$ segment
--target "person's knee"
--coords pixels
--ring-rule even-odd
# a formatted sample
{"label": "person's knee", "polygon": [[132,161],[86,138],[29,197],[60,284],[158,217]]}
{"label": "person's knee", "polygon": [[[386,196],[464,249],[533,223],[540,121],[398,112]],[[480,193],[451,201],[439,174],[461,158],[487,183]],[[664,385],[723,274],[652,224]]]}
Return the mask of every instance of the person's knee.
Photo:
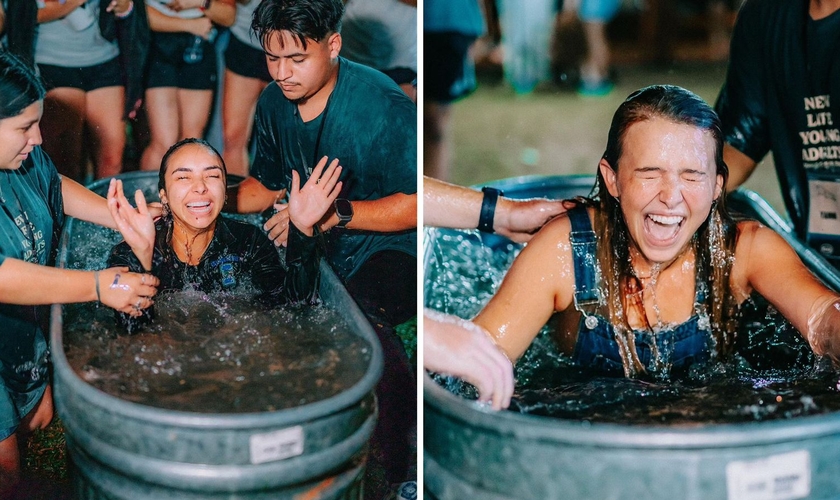
{"label": "person's knee", "polygon": [[19,429],[23,432],[28,434],[37,429],[45,429],[50,423],[54,416],[54,410],[51,386],[48,384],[41,399],[37,404],[22,421]]}

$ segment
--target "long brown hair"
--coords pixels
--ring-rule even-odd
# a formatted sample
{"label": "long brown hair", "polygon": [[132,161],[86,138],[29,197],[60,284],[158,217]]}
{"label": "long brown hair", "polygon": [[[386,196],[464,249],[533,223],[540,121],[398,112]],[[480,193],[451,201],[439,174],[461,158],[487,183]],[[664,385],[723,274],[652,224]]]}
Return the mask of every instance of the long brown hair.
{"label": "long brown hair", "polygon": [[[709,216],[699,228],[691,242],[695,257],[695,279],[705,290],[704,300],[700,305],[706,308],[718,355],[727,355],[732,351],[737,320],[737,306],[731,290],[730,277],[733,263],[736,238],[736,226],[725,205],[725,200],[722,194],[713,204]],[[616,335],[623,334],[625,338],[618,338],[628,377],[644,370],[634,348],[632,329],[624,312],[624,299],[639,289],[639,282],[633,273],[630,261],[630,236],[619,202],[609,194],[606,183],[599,169],[591,198],[598,208],[595,220],[595,231],[600,237],[598,256],[605,293],[605,303],[610,321],[616,328]],[[723,160],[723,142],[719,118],[711,107],[694,93],[677,86],[658,85],[644,88],[633,93],[620,105],[613,117],[603,158],[616,173],[620,167],[626,132],[633,124],[655,118],[664,118],[675,123],[694,126],[710,133],[715,143],[714,156],[717,175],[722,175],[725,187],[729,171]]]}

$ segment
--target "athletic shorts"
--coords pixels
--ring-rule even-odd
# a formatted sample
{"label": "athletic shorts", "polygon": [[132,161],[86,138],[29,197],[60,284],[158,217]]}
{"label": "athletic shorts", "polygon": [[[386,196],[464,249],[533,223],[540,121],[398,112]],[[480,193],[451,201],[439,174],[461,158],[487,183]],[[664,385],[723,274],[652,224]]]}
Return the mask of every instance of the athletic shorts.
{"label": "athletic shorts", "polygon": [[211,43],[201,43],[202,55],[201,61],[193,63],[184,62],[183,53],[194,38],[194,35],[183,33],[153,33],[154,42],[150,45],[148,67],[146,79],[146,88],[171,87],[193,90],[212,90],[216,88],[217,74],[217,66],[215,50]]}
{"label": "athletic shorts", "polygon": [[616,15],[621,5],[621,0],[581,0],[578,12],[580,20],[586,22],[601,22],[606,23],[613,19]]}
{"label": "athletic shorts", "polygon": [[88,67],[66,67],[43,64],[38,64],[39,71],[47,89],[50,90],[61,87],[77,88],[87,92],[101,88],[117,86],[123,86],[118,58],[114,58],[106,62]]}
{"label": "athletic shorts", "polygon": [[470,47],[475,40],[475,36],[451,32],[424,32],[424,92],[425,98],[431,101],[447,104],[467,95],[473,91],[476,86],[474,65],[468,53]]}
{"label": "athletic shorts", "polygon": [[232,34],[229,39],[229,44],[224,54],[226,68],[236,74],[245,77],[258,79],[267,82],[274,81],[267,68],[266,57],[264,52],[253,47],[241,41]]}

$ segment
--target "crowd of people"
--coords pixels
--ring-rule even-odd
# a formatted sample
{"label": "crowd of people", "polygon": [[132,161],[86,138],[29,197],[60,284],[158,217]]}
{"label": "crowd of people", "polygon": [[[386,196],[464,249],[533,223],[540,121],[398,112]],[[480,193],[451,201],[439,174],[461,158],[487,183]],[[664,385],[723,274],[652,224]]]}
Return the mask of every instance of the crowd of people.
{"label": "crowd of people", "polygon": [[[48,373],[47,304],[97,300],[115,310],[118,324],[133,332],[152,320],[155,294],[189,286],[208,291],[226,290],[243,282],[254,286],[256,300],[268,305],[315,303],[322,255],[369,319],[383,346],[385,369],[377,390],[380,416],[373,437],[372,465],[383,469],[387,488],[415,493],[416,379],[395,327],[416,315],[417,111],[412,97],[417,71],[402,57],[375,69],[343,58],[341,24],[346,5],[368,0],[257,0],[236,4],[228,0],[114,0],[109,3],[47,0],[28,12],[6,10],[7,50],[0,52],[0,148],[0,195],[4,212],[0,222],[0,320],[4,324],[0,354],[0,497],[14,489],[20,470],[19,439],[52,420],[52,399]],[[112,180],[106,200],[82,187],[63,166],[85,164],[77,156],[89,147],[98,177],[121,172],[126,122],[141,102],[148,119],[152,138],[141,159],[142,170],[158,170],[160,203],[148,203],[141,193],[125,194],[120,180]],[[119,230],[125,240],[111,253],[106,270],[76,271],[53,268],[59,234],[66,214]],[[213,40],[229,25],[232,38],[227,50],[223,106],[224,153],[202,139],[210,112],[217,73]],[[268,214],[264,230],[221,216],[223,210]],[[228,182],[228,159],[245,181],[231,187]],[[146,34],[151,38],[146,53],[135,54],[132,48]],[[417,10],[414,2],[396,0],[406,16]],[[37,282],[23,294],[14,283]],[[29,31],[21,36],[19,18],[27,18]],[[255,135],[255,151],[249,155],[248,135]],[[129,71],[145,58],[144,73]],[[278,246],[286,246],[285,263],[278,258]],[[74,146],[61,145],[62,133]]]}

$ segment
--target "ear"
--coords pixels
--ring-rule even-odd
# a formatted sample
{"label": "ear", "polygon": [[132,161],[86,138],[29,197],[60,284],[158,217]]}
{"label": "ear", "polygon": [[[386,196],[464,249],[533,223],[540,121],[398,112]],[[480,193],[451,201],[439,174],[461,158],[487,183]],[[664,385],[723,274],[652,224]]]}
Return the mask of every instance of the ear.
{"label": "ear", "polygon": [[716,182],[714,199],[716,200],[722,196],[723,190],[723,185],[724,181],[722,175],[717,175],[716,178]]}
{"label": "ear", "polygon": [[340,33],[334,33],[328,37],[328,46],[330,50],[330,58],[333,59],[337,58],[340,52],[342,45],[342,39]]}
{"label": "ear", "polygon": [[161,203],[163,204],[167,204],[168,202],[168,200],[166,196],[166,192],[165,189],[160,189],[159,191],[159,195]]}
{"label": "ear", "polygon": [[599,163],[599,169],[609,192],[614,198],[619,198],[620,194],[617,184],[617,174],[606,160],[602,158]]}

